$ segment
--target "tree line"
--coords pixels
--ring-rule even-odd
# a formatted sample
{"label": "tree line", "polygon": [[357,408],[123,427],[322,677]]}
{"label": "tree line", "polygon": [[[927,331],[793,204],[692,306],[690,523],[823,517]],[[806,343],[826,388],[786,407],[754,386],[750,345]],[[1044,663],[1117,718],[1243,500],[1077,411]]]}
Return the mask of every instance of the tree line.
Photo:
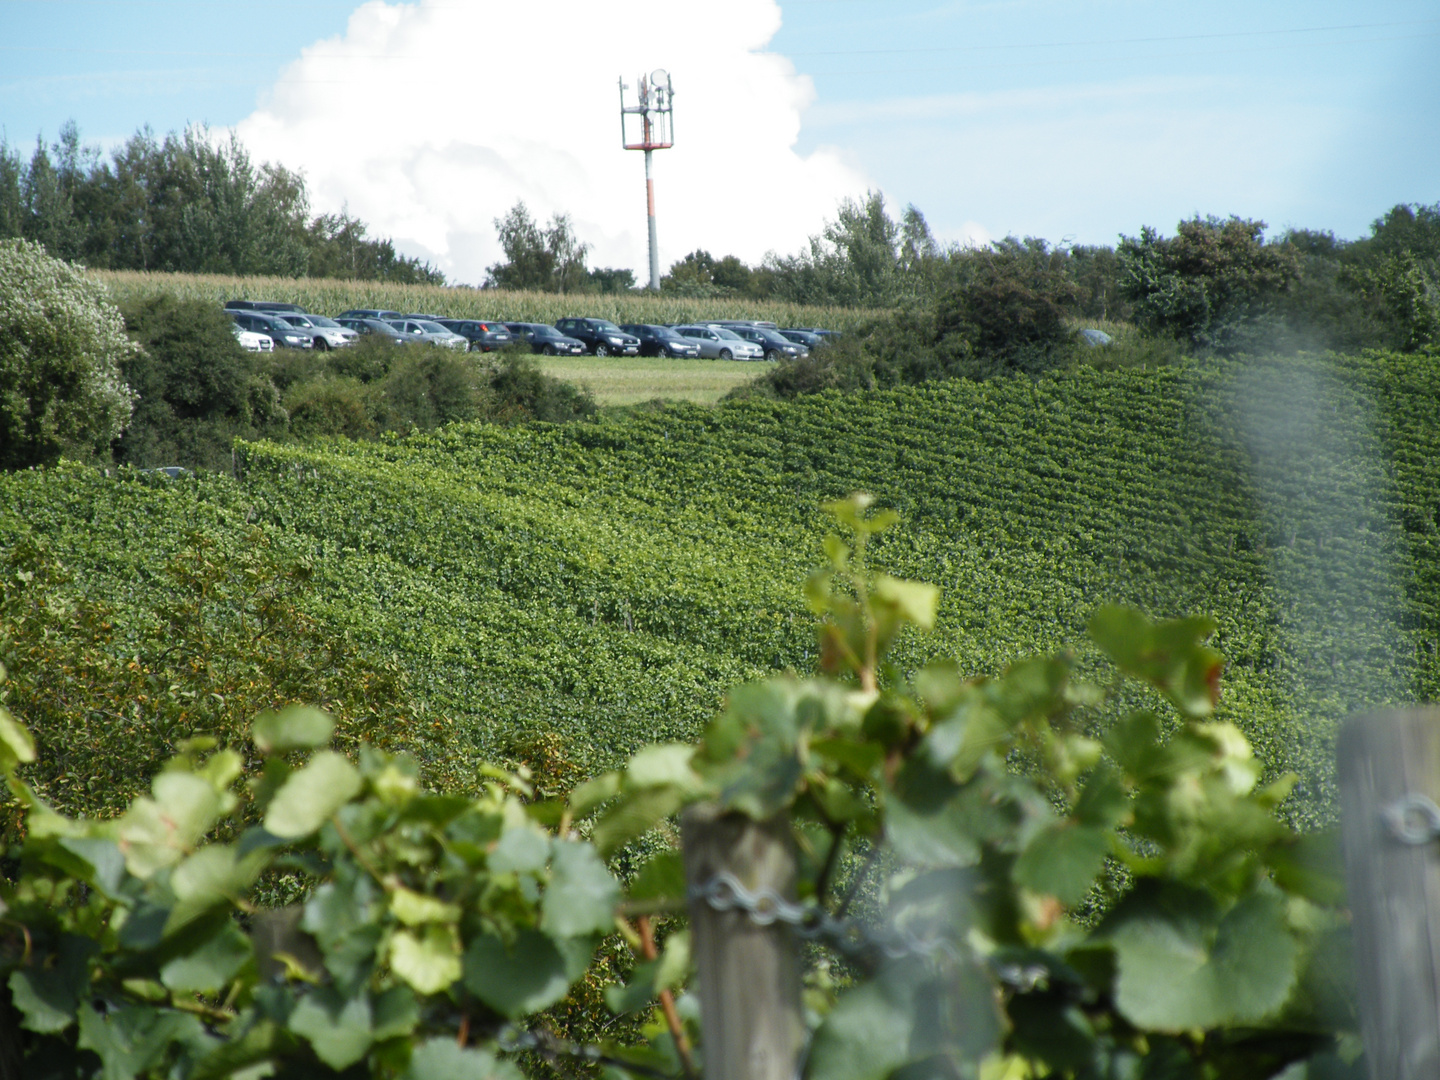
{"label": "tree line", "polygon": [[157,138],[147,126],[106,157],[96,146],[83,144],[77,126],[69,121],[51,145],[39,139],[29,158],[0,138],[0,239],[21,238],[39,243],[53,256],[103,269],[358,279],[444,285],[444,274],[421,259],[399,255],[389,239],[368,237],[366,225],[346,212],[311,216],[304,176],[275,163],[254,164],[236,136],[217,141],[203,126]]}

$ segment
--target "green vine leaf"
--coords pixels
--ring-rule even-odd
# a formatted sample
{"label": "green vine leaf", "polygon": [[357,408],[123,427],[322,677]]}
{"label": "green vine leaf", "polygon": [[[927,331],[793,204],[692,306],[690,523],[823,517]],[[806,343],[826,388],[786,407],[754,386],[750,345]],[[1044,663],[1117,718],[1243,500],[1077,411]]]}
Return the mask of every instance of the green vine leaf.
{"label": "green vine leaf", "polygon": [[1258,1023],[1283,1006],[1296,980],[1301,952],[1287,924],[1284,898],[1272,888],[1255,890],[1223,914],[1208,893],[1178,885],[1144,881],[1116,908],[1101,931],[1115,949],[1118,969],[1117,1002],[1122,1013],[1137,1026],[1171,1033],[1231,1024]]}
{"label": "green vine leaf", "polygon": [[453,925],[430,923],[418,932],[407,930],[396,931],[390,939],[388,954],[390,965],[395,974],[421,994],[439,993],[461,978],[462,972],[459,937]]}
{"label": "green vine leaf", "polygon": [[332,751],[321,751],[313,757],[306,767],[289,775],[276,793],[266,811],[264,826],[273,835],[288,839],[296,839],[314,832],[361,791],[362,780],[357,770],[343,755]]}

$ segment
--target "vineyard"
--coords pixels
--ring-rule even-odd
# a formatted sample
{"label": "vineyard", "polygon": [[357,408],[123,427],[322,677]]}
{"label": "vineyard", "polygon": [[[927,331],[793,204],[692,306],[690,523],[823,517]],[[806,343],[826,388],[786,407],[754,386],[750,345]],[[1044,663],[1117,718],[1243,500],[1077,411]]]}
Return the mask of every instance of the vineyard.
{"label": "vineyard", "polygon": [[89,275],[106,284],[116,303],[157,295],[212,301],[219,305],[230,299],[264,300],[300,304],[308,311],[331,316],[353,308],[393,309],[403,313],[420,312],[465,319],[479,318],[550,323],[567,316],[600,317],[619,323],[674,323],[715,319],[765,319],[783,326],[821,326],[841,330],[874,313],[860,308],[817,307],[774,301],[700,299],[646,295],[642,293],[569,295],[353,280],[238,276],[92,270]]}
{"label": "vineyard", "polygon": [[[70,581],[53,600],[105,600],[119,623],[146,621],[169,602],[162,567],[201,534],[237,547],[256,528],[271,551],[313,567],[305,609],[359,650],[403,670],[420,714],[403,739],[443,783],[473,784],[467,762],[527,759],[540,744],[574,777],[595,773],[649,740],[691,739],[733,683],[773,669],[813,667],[813,633],[798,590],[824,528],[816,505],[851,489],[878,492],[905,520],[875,551],[896,573],[939,583],[945,599],[924,653],[945,652],[976,673],[1074,642],[1101,599],[1134,604],[1156,616],[1213,613],[1228,666],[1220,715],[1242,726],[1271,770],[1293,769],[1302,777],[1291,810],[1301,822],[1330,815],[1334,723],[1354,708],[1440,693],[1440,583],[1435,506],[1440,504],[1440,379],[1422,358],[1374,353],[1361,358],[1236,361],[1148,371],[1076,371],[1037,381],[963,382],[861,396],[821,395],[795,403],[745,401],[714,409],[682,405],[594,423],[513,428],[456,425],[428,436],[304,447],[249,444],[237,452],[240,480],[209,476],[166,483],[72,467],[0,478],[0,533],[8,550],[37,543],[65,565]],[[896,655],[901,668],[922,654],[903,640]],[[93,752],[107,752],[103,726]]]}

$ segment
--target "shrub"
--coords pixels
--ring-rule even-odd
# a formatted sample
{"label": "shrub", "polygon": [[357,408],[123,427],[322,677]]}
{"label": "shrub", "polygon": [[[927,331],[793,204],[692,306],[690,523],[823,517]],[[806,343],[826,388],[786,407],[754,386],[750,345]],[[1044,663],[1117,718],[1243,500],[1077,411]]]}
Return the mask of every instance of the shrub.
{"label": "shrub", "polygon": [[129,421],[135,396],[122,378],[121,365],[137,354],[139,348],[124,335],[122,317],[109,300],[106,288],[86,278],[77,268],[48,256],[40,245],[21,240],[0,241],[0,467],[9,469],[55,463],[62,455],[87,456],[104,451]]}
{"label": "shrub", "polygon": [[545,375],[526,356],[512,354],[504,357],[491,376],[490,388],[494,395],[490,418],[498,422],[511,424],[532,420],[557,423],[593,416],[597,409],[593,396],[587,388],[577,387]]}
{"label": "shrub", "polygon": [[1082,293],[1066,272],[1064,252],[1050,249],[1042,239],[1009,237],[987,248],[971,251],[956,260],[957,279],[936,303],[936,343],[952,337],[964,338],[973,348],[972,374],[983,377],[1014,370],[1036,373],[1060,366],[1072,359],[1066,316]]}
{"label": "shrub", "polygon": [[1180,223],[1175,237],[1163,238],[1152,228],[1144,227],[1139,238],[1123,237],[1116,253],[1121,263],[1121,296],[1133,304],[1133,319],[1139,327],[1152,334],[1174,336],[1195,347],[1224,354],[1260,350],[1285,328],[1279,314],[1284,298],[1299,276],[1299,253],[1287,245],[1265,245],[1263,238],[1265,222],[1234,217],[1227,219],[1197,217]]}
{"label": "shrub", "polygon": [[122,309],[129,335],[144,347],[121,366],[127,383],[140,395],[130,425],[115,447],[116,461],[144,467],[170,464],[218,468],[229,467],[231,441],[237,436],[254,438],[279,420],[261,384],[265,380],[235,339],[228,316],[204,301],[158,296],[128,302]]}
{"label": "shrub", "polygon": [[423,346],[405,346],[401,357],[395,360],[383,383],[378,424],[389,430],[431,430],[440,425],[456,421],[476,419],[482,415],[489,396],[481,374],[468,354],[458,354],[448,349]]}
{"label": "shrub", "polygon": [[298,437],[338,435],[354,438],[372,437],[376,434],[377,392],[356,379],[343,377],[329,378],[322,377],[293,386],[283,399],[291,421],[291,432]]}

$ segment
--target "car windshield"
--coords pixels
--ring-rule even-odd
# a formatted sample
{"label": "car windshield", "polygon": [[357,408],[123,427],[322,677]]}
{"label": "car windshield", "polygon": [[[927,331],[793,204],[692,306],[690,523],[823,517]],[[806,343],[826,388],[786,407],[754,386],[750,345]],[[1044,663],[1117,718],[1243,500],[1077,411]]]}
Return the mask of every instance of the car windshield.
{"label": "car windshield", "polygon": [[433,321],[420,321],[418,325],[424,329],[427,333],[446,335],[452,333],[447,328]]}
{"label": "car windshield", "polygon": [[596,329],[606,331],[617,333],[624,333],[617,325],[605,320],[594,320],[593,324]]}
{"label": "car windshield", "polygon": [[723,340],[741,341],[746,340],[736,333],[730,330],[719,327],[715,327],[710,329]]}
{"label": "car windshield", "polygon": [[296,313],[286,313],[277,317],[283,321],[293,326],[303,328],[307,328],[314,325],[307,316]]}
{"label": "car windshield", "polygon": [[754,330],[763,338],[772,343],[784,346],[792,346],[794,343],[786,339],[775,331],[764,328],[757,328]]}
{"label": "car windshield", "polygon": [[682,336],[672,329],[667,327],[658,327],[654,329],[654,336],[661,339],[682,339]]}
{"label": "car windshield", "polygon": [[325,317],[312,315],[306,317],[312,325],[325,328],[337,328],[341,325],[334,320]]}
{"label": "car windshield", "polygon": [[541,337],[554,337],[556,338],[564,336],[556,329],[550,326],[541,324],[530,328],[534,336]]}

